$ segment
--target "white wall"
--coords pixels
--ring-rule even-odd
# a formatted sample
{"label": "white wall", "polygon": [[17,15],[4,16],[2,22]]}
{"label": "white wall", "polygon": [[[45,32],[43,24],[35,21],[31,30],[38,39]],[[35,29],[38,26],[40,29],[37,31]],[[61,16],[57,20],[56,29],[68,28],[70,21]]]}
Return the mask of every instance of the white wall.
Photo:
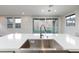
{"label": "white wall", "polygon": [[21,29],[14,29],[16,28],[8,29],[7,26],[7,21],[5,17],[6,16],[0,16],[0,35],[4,35],[17,32],[22,33],[32,33],[32,17],[28,16],[23,16],[22,19],[22,24],[20,25],[22,25]]}
{"label": "white wall", "polygon": [[[33,22],[32,18],[34,17],[28,16],[22,16],[22,24],[20,25],[22,25],[21,29],[14,29],[16,28],[8,29],[7,26],[7,21],[5,17],[6,16],[0,16],[0,35],[4,35],[17,32],[22,33],[27,33],[31,34],[32,32],[32,28],[33,30],[32,25],[33,27],[33,23],[32,20]],[[59,32],[60,34],[62,32],[61,27],[61,22],[62,24],[61,19],[60,17],[59,20]]]}
{"label": "white wall", "polygon": [[24,16],[23,18],[22,16],[22,27],[21,32],[24,33],[32,33],[32,28],[33,22],[32,21],[32,17],[28,16]]}
{"label": "white wall", "polygon": [[64,25],[64,21],[62,17],[59,17],[59,32],[60,34],[63,33],[64,29],[63,30],[64,26],[63,23]]}
{"label": "white wall", "polygon": [[75,11],[77,12],[74,12],[67,14],[68,15],[74,13],[76,14],[76,25],[74,26],[66,26],[66,22],[65,17],[67,15],[63,16],[61,18],[61,27],[62,31],[61,29],[62,33],[70,34],[71,35],[75,35],[79,34],[79,11]]}

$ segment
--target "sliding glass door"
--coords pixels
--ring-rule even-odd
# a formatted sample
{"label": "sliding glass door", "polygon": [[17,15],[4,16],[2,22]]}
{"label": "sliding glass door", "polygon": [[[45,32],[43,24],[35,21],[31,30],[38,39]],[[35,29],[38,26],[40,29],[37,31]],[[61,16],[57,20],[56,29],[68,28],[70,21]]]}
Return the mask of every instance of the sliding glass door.
{"label": "sliding glass door", "polygon": [[[46,29],[46,33],[58,33],[58,18],[33,18],[33,33],[40,33],[40,29],[41,25],[44,25]],[[45,33],[44,29],[42,29],[42,32]]]}

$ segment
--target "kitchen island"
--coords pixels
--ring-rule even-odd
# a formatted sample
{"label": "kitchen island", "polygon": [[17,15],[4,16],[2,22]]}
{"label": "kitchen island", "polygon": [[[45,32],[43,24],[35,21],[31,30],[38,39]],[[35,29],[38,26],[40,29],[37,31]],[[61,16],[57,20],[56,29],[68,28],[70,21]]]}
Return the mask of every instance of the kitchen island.
{"label": "kitchen island", "polygon": [[[0,51],[5,51],[3,52],[7,51],[11,51],[14,52],[15,50],[15,52],[19,51],[26,50],[28,51],[29,49],[29,51],[34,49],[34,51],[41,50],[38,48],[24,48],[24,49],[20,47],[28,40],[31,40],[38,39],[36,40],[40,39],[40,34],[30,34],[16,33],[12,33],[14,34],[10,34],[0,37]],[[48,48],[44,49],[47,50],[51,51],[49,50],[56,51],[62,51],[73,52],[74,51],[79,52],[79,37],[73,36],[66,34],[43,34],[46,35],[42,38],[45,40],[46,40],[50,39],[48,40],[52,39],[56,41],[63,49],[64,50],[58,50],[51,48],[50,49]],[[41,52],[43,51],[38,51]],[[46,36],[47,36],[47,37],[46,38]]]}

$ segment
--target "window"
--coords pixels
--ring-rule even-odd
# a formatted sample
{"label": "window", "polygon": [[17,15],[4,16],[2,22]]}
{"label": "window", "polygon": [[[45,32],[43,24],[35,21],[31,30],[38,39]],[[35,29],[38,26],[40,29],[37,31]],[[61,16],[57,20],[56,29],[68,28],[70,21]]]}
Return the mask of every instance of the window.
{"label": "window", "polygon": [[75,19],[76,15],[75,14],[71,14],[73,15],[66,16],[66,26],[75,26]]}
{"label": "window", "polygon": [[21,28],[21,17],[7,17],[7,28],[13,28],[13,26],[16,28]]}
{"label": "window", "polygon": [[[54,18],[48,17],[50,18],[33,18],[33,33],[40,33],[40,29],[41,25],[44,25],[46,29],[46,33],[58,33],[58,18]],[[44,27],[42,30],[42,33],[45,33]]]}
{"label": "window", "polygon": [[21,19],[22,18],[18,17],[13,18],[15,19],[15,28],[21,28]]}
{"label": "window", "polygon": [[12,17],[7,17],[7,28],[13,28],[13,22],[14,22]]}

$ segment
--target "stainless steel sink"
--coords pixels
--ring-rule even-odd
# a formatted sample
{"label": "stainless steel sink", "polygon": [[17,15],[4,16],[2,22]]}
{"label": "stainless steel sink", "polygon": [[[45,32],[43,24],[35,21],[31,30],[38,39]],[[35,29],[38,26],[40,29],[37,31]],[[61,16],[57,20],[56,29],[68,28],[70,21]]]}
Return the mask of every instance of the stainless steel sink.
{"label": "stainless steel sink", "polygon": [[35,48],[48,49],[60,50],[64,49],[60,46],[60,44],[55,41],[56,40],[50,39],[29,39],[30,44],[30,48]]}
{"label": "stainless steel sink", "polygon": [[33,48],[40,49],[50,49],[59,50],[63,50],[62,46],[57,42],[55,40],[51,39],[28,39],[22,46],[21,48],[28,48],[35,49]]}
{"label": "stainless steel sink", "polygon": [[20,50],[16,52],[25,53],[45,53],[43,52],[48,53],[68,53],[69,51],[63,49],[63,48],[58,42],[53,39],[28,39],[20,48]]}

